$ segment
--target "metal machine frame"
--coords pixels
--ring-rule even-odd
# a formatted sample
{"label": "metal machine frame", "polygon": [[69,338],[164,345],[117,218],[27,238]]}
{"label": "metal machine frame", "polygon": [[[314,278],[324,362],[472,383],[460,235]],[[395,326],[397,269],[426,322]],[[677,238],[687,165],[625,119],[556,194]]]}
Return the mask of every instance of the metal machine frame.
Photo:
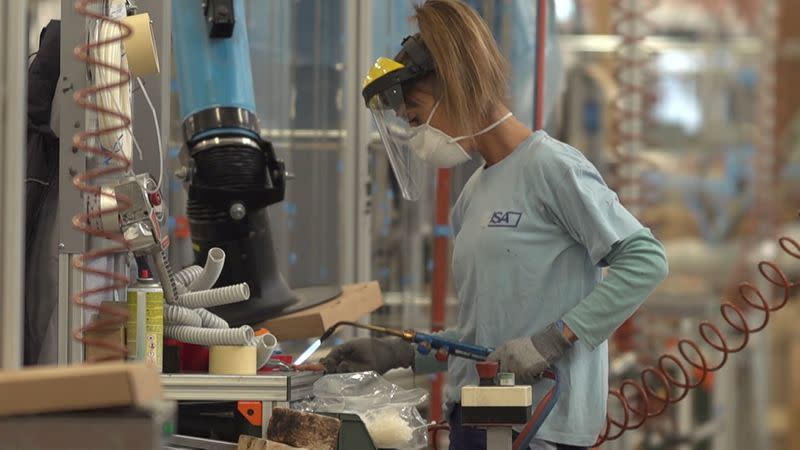
{"label": "metal machine frame", "polygon": [[[85,39],[86,20],[76,13],[71,2],[62,2],[61,85],[57,91],[61,107],[60,181],[58,222],[59,242],[58,364],[80,363],[84,357],[82,344],[71,339],[71,331],[83,324],[83,312],[71,304],[72,295],[84,289],[84,276],[70,265],[73,256],[85,251],[90,246],[87,237],[72,228],[72,216],[84,206],[80,194],[72,185],[72,176],[87,169],[83,153],[73,151],[71,135],[85,126],[86,118],[83,111],[71,100],[74,92],[86,86],[86,68],[73,55],[74,44]],[[282,406],[308,396],[318,375],[308,374],[279,374],[250,377],[233,377],[166,375],[162,376],[166,398],[174,400],[263,400],[263,419],[268,422],[273,407]],[[340,259],[339,282],[346,283],[368,279],[370,275],[370,213],[368,156],[366,152],[344,151],[339,195],[342,211],[341,240],[355,244],[344,246]],[[369,65],[371,57],[370,34],[371,3],[367,0],[346,0],[346,20],[359,26],[347,26],[345,61],[345,125],[342,148],[366,148],[369,140],[369,118],[359,101],[359,74]],[[171,66],[171,1],[137,0],[139,10],[150,14],[154,24],[155,37],[161,64],[161,73],[144,79],[159,116],[163,133],[163,148],[168,149],[171,120]],[[158,147],[152,131],[150,113],[145,102],[134,101],[134,135],[145,152]],[[177,436],[172,445],[211,448],[218,443]],[[170,198],[171,171],[165,170],[162,192],[164,198]],[[156,174],[158,161],[145,161],[140,170]],[[22,242],[22,238],[8,241]]]}
{"label": "metal machine frame", "polygon": [[343,246],[341,266],[341,282],[346,283],[368,280],[370,276],[371,256],[370,240],[371,236],[371,213],[369,156],[367,151],[370,140],[370,118],[368,110],[362,107],[359,93],[361,89],[361,76],[370,67],[372,56],[372,0],[346,0],[346,26],[344,72],[345,131],[343,147],[360,150],[344,152],[343,182],[340,201],[344,211],[341,242],[354,242],[353,246]]}
{"label": "metal machine frame", "polygon": [[[89,244],[86,237],[72,227],[72,216],[83,207],[81,195],[72,185],[72,176],[87,169],[85,155],[74,150],[71,137],[78,130],[85,126],[86,118],[83,111],[72,99],[74,92],[86,86],[86,70],[83,64],[73,56],[74,44],[85,40],[86,20],[75,12],[72,2],[61,2],[61,72],[60,85],[55,94],[60,96],[60,141],[59,206],[58,217],[59,247],[58,364],[65,364],[83,361],[83,345],[71,339],[71,330],[84,324],[81,310],[72,307],[71,296],[84,288],[84,275],[74,269],[70,263],[73,256],[86,250]],[[137,5],[141,11],[150,12],[154,25],[154,33],[160,61],[161,73],[143,78],[155,107],[162,130],[169,130],[170,118],[170,98],[169,94],[170,64],[171,3],[158,0],[137,0]],[[134,127],[134,134],[143,149],[154,149],[159,146],[151,126]],[[136,101],[134,106],[133,114],[146,124],[152,122],[150,111],[144,101]],[[149,160],[137,163],[142,169],[157,174],[158,161]],[[168,175],[165,171],[165,182],[161,188],[166,198],[169,187]],[[167,149],[168,132],[162,135],[162,146]]]}
{"label": "metal machine frame", "polygon": [[23,296],[23,245],[25,241],[24,218],[24,199],[22,187],[25,183],[25,159],[26,85],[26,66],[22,62],[26,60],[27,38],[27,16],[28,2],[24,0],[0,3],[0,143],[4,149],[0,154],[0,208],[8,213],[0,223],[0,369],[14,369],[20,367],[22,362]]}
{"label": "metal machine frame", "polygon": [[[299,372],[289,374],[277,375],[245,376],[178,375],[163,375],[162,380],[166,397],[171,400],[218,401],[236,401],[244,399],[262,402],[262,437],[266,439],[267,427],[275,407],[288,407],[289,403],[307,398],[312,392],[313,383],[320,377],[316,374]],[[201,448],[213,448],[213,444],[219,444],[219,442],[200,439],[184,436],[173,436],[168,442],[179,445],[189,445]]]}

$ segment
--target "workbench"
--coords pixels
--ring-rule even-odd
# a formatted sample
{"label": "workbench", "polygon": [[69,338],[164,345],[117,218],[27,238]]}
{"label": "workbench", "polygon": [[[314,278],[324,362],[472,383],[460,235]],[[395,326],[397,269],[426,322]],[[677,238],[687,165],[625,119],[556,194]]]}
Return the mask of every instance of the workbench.
{"label": "workbench", "polygon": [[[277,372],[269,374],[248,376],[190,374],[161,375],[165,398],[176,401],[234,401],[245,400],[262,402],[262,438],[266,438],[267,425],[272,415],[273,409],[277,407],[289,407],[289,403],[305,399],[311,396],[314,382],[321,377],[321,374],[310,372],[290,372],[284,373]],[[168,438],[169,448],[214,449],[236,448],[235,444],[177,435]]]}

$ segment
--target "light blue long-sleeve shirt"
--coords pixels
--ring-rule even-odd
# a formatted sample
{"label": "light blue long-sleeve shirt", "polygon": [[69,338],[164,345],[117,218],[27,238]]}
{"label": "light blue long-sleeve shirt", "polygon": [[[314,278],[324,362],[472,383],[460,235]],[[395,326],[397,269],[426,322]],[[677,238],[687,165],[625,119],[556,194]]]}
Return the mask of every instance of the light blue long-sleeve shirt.
{"label": "light blue long-sleeve shirt", "polygon": [[[452,220],[454,235],[453,273],[456,292],[461,303],[457,329],[448,331],[448,337],[494,348],[514,338],[534,335],[561,318],[580,338],[556,364],[564,380],[561,398],[536,437],[543,440],[581,446],[592,445],[603,425],[608,387],[608,359],[606,339],[639,305],[666,273],[666,264],[661,246],[619,202],[616,194],[607,187],[593,165],[578,151],[539,131],[521,144],[508,156],[493,166],[479,168],[466,185],[453,209]],[[460,401],[460,387],[478,382],[473,362],[452,357],[449,362],[446,397],[449,404]],[[414,363],[417,371],[431,370],[430,360],[420,358]],[[601,284],[601,265],[610,264],[612,274]],[[547,389],[534,387],[536,400]],[[640,271],[635,264],[645,264]]]}

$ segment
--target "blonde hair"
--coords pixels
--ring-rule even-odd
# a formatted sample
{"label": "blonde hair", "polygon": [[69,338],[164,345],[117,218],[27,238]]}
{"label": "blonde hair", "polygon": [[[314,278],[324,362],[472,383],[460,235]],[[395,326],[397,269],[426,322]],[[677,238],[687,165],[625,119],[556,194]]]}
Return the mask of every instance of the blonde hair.
{"label": "blonde hair", "polygon": [[458,0],[429,0],[415,7],[415,12],[411,19],[418,25],[421,39],[430,52],[435,68],[435,88],[448,117],[456,124],[465,127],[465,132],[474,132],[491,122],[497,106],[506,104],[508,62],[499,49],[489,27],[474,9]]}

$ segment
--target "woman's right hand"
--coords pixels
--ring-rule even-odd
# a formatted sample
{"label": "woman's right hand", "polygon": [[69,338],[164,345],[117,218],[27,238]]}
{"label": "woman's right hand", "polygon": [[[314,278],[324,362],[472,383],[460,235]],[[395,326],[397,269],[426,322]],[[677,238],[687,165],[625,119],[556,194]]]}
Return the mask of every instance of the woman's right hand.
{"label": "woman's right hand", "polygon": [[389,338],[359,338],[345,343],[333,349],[321,362],[325,368],[326,373],[344,373],[372,371],[382,374],[394,368],[412,367],[414,363],[414,347],[400,338],[391,337]]}

